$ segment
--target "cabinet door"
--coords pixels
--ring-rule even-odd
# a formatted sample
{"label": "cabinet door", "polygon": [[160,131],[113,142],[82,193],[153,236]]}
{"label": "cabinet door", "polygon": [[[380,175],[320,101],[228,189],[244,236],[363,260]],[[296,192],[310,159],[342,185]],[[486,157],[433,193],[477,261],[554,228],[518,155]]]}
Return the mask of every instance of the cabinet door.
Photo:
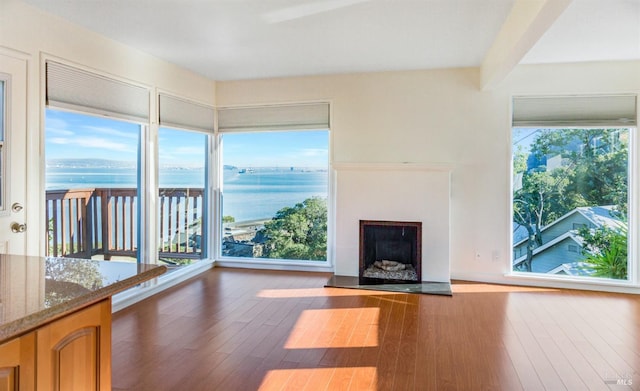
{"label": "cabinet door", "polygon": [[111,300],[106,300],[58,320],[42,328],[37,331],[37,390],[42,391],[65,391],[69,390],[96,391],[104,391],[111,390]]}
{"label": "cabinet door", "polygon": [[35,374],[34,370],[35,360],[35,335],[33,333],[20,337],[0,345],[0,391],[20,391],[35,390]]}

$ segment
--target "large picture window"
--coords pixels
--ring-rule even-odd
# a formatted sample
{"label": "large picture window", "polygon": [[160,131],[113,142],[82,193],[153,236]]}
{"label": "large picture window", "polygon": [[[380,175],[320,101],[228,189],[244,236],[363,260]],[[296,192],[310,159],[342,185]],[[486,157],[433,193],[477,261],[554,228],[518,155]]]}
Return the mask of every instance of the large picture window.
{"label": "large picture window", "polygon": [[148,130],[149,118],[149,89],[89,71],[53,61],[46,61],[46,102],[47,106],[45,123],[46,191],[46,255],[62,257],[118,259],[140,261],[146,259],[145,202],[143,189],[146,179],[142,172],[146,147],[141,141]]}
{"label": "large picture window", "polygon": [[601,277],[627,280],[627,267],[629,191],[629,129],[613,128],[592,129],[514,129],[514,171],[517,179],[513,188],[514,250],[513,270],[519,271],[565,275]]}
{"label": "large picture window", "polygon": [[[629,221],[633,219],[633,207],[630,203],[630,149],[636,128],[618,125],[614,119],[585,117],[593,113],[588,110],[592,100],[551,98],[548,106],[557,111],[549,116],[544,101],[519,100],[514,101],[513,154],[513,246],[512,265],[513,271],[578,277],[628,280],[631,259],[629,249]],[[598,109],[605,108],[600,114],[620,107],[619,103],[604,99]],[[635,98],[630,112],[628,117],[635,116]],[[579,126],[599,122],[611,125]],[[543,126],[557,120],[556,126]],[[620,118],[620,111],[612,115]],[[533,126],[537,122],[542,126]]]}
{"label": "large picture window", "polygon": [[96,258],[126,260],[136,260],[138,256],[140,228],[138,211],[139,201],[139,142],[143,126],[139,124],[48,108],[46,112],[45,131],[47,243],[46,254],[52,256],[82,258]]}
{"label": "large picture window", "polygon": [[328,132],[322,131],[295,131],[273,132],[233,133],[222,135],[223,182],[222,187],[222,256],[230,257],[320,261],[327,260]]}

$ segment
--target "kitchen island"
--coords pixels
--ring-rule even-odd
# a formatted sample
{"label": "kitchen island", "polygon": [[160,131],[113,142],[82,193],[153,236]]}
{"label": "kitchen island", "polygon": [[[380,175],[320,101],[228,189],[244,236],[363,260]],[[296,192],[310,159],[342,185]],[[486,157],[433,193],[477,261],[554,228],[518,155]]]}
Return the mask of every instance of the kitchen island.
{"label": "kitchen island", "polygon": [[167,267],[157,265],[77,259],[0,255],[0,389],[19,390],[111,390],[111,297],[115,294],[154,278],[164,273]]}

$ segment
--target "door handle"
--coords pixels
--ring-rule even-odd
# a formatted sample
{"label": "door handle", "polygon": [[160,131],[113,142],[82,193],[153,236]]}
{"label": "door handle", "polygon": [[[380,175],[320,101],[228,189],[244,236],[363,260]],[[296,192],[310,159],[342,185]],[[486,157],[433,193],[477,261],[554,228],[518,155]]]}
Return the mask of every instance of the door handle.
{"label": "door handle", "polygon": [[26,224],[21,224],[14,222],[11,225],[11,231],[14,233],[21,233],[25,231],[26,231],[27,227]]}

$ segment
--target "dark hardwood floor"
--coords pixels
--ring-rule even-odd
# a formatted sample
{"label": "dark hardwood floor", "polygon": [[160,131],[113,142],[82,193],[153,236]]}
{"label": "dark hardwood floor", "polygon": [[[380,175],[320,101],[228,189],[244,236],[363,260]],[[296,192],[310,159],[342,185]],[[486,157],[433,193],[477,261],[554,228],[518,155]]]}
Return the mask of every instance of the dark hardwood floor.
{"label": "dark hardwood floor", "polygon": [[564,290],[513,287],[471,283],[453,283],[453,297],[330,288],[322,288],[330,274],[216,268],[184,283],[114,314],[113,327],[113,390],[159,391],[165,390],[509,390],[640,390],[640,296]]}

